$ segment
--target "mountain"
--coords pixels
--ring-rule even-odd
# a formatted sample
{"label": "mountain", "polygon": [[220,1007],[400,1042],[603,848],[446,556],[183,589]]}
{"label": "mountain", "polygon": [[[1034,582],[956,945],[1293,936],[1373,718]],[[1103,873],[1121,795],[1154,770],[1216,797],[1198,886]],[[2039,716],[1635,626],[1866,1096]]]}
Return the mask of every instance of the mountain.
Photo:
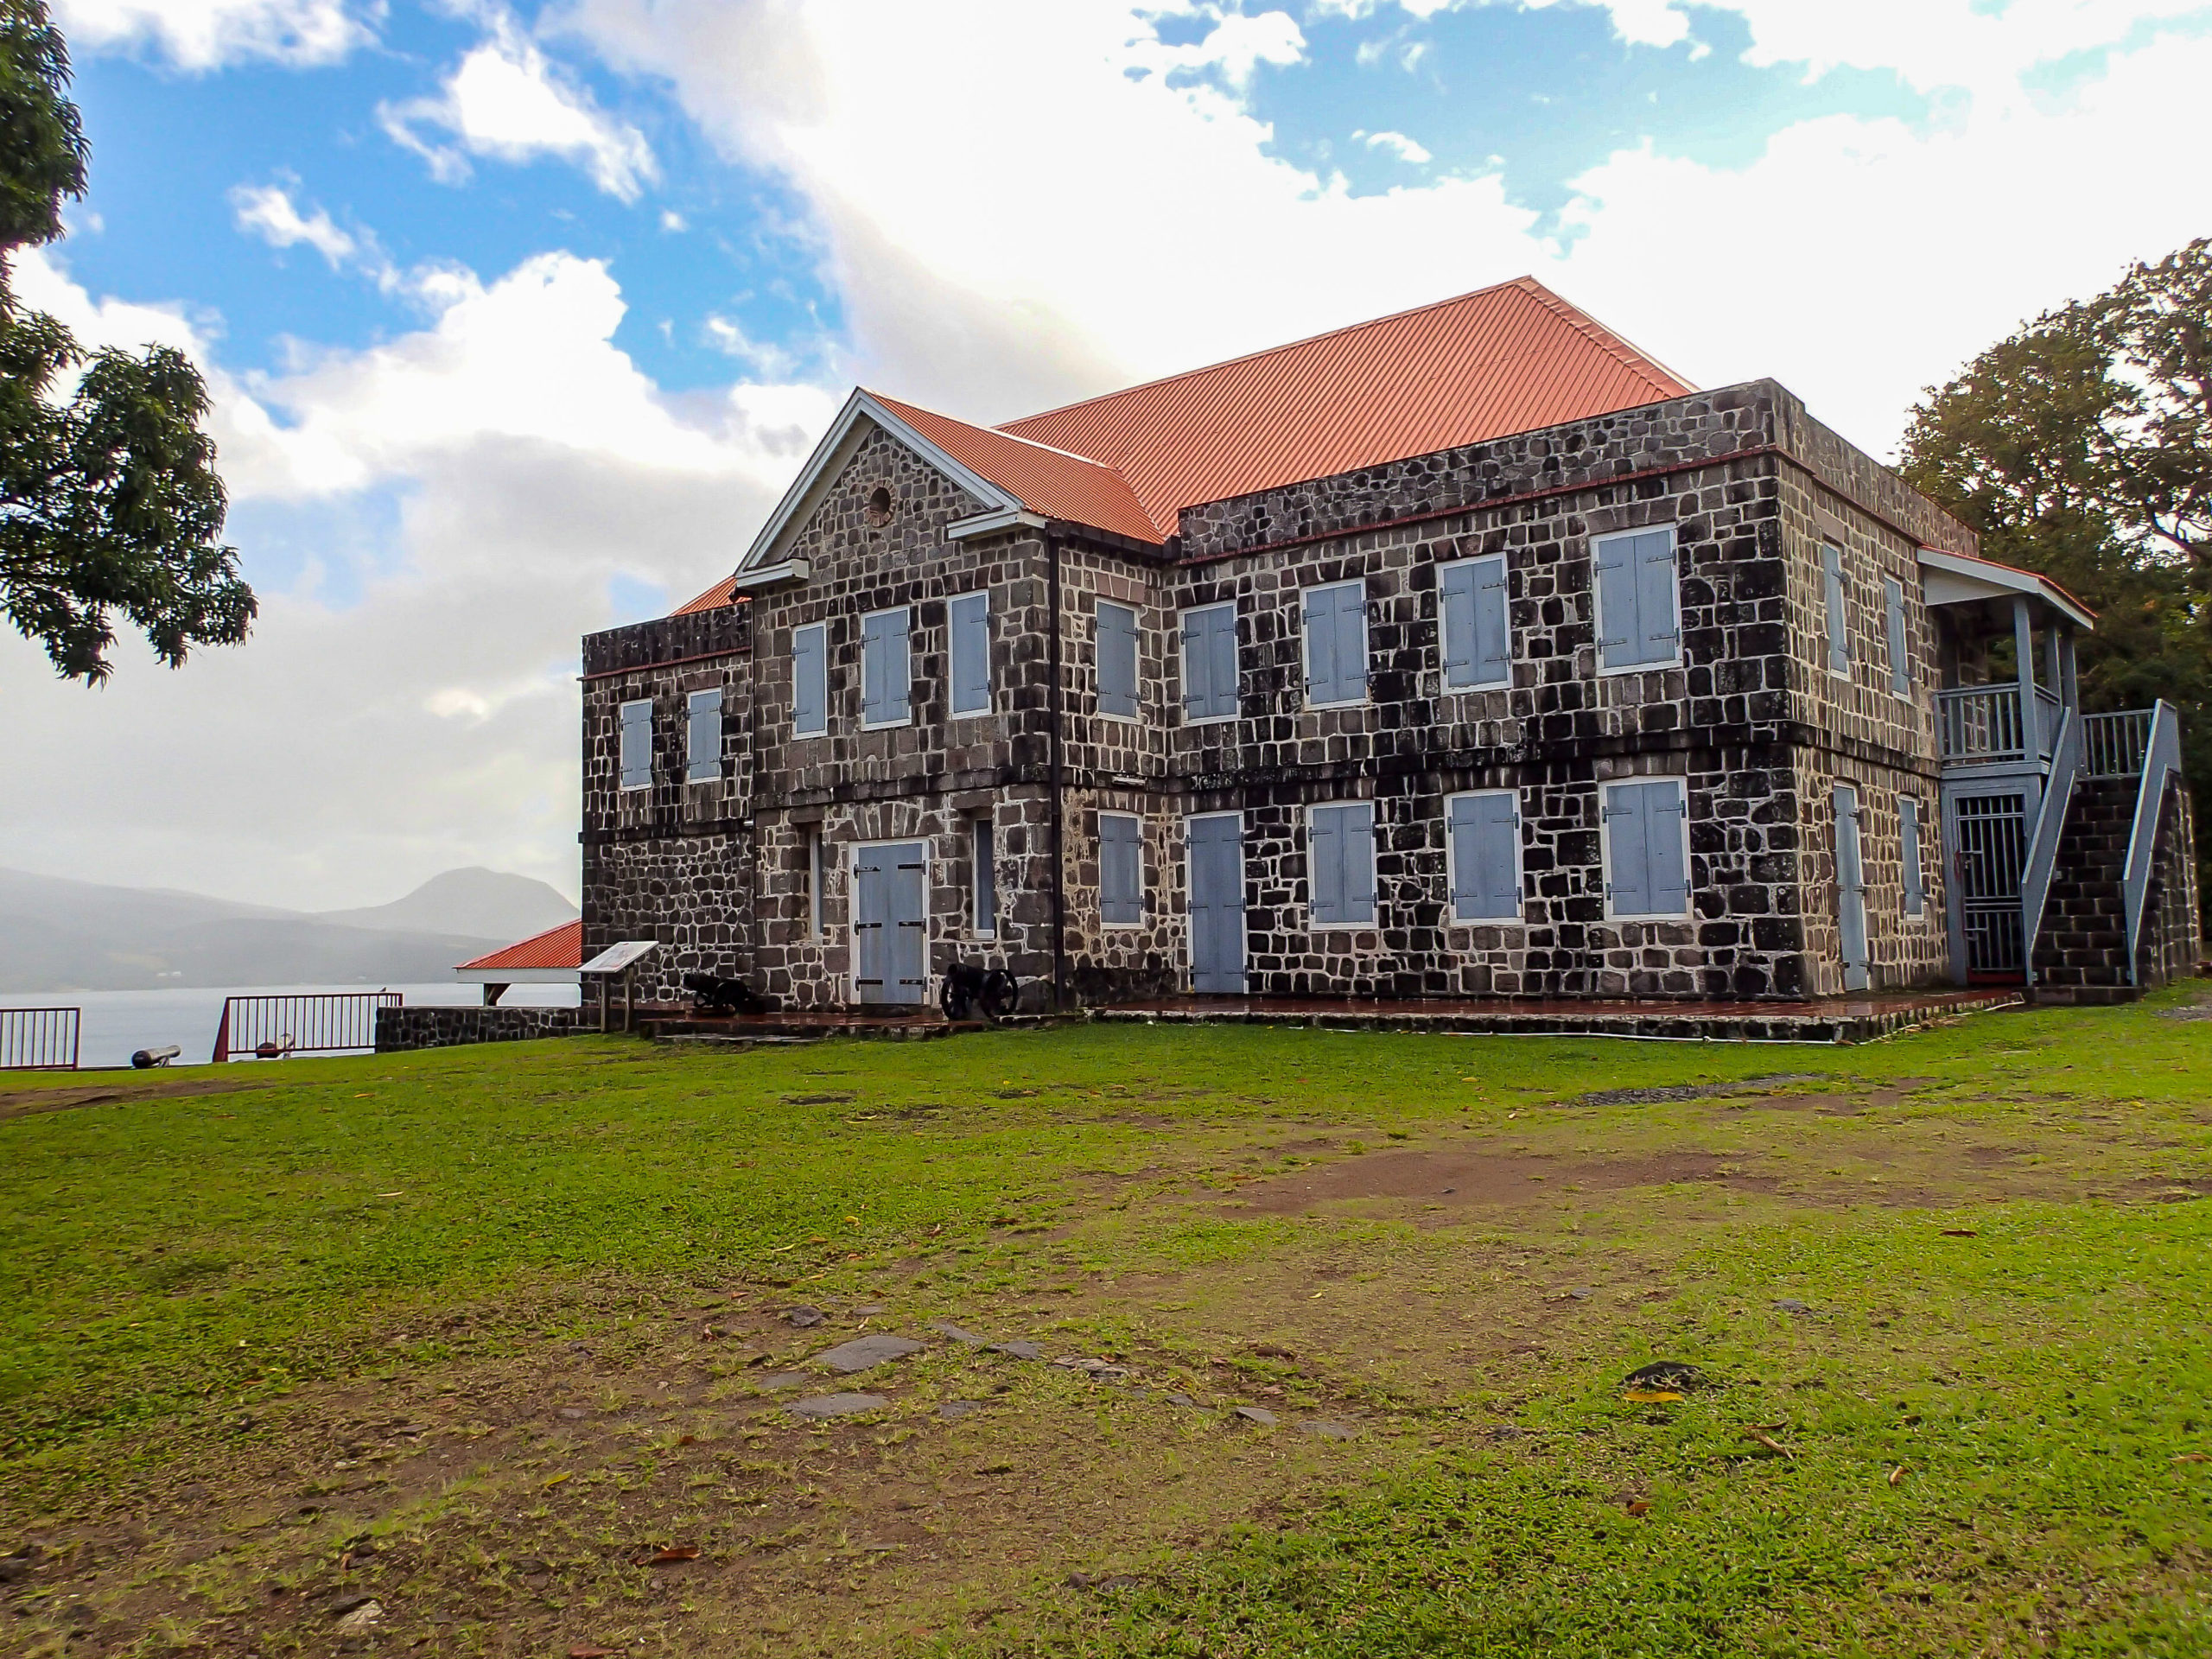
{"label": "mountain", "polygon": [[551,887],[525,878],[480,869],[448,872],[391,905],[316,915],[166,889],[132,889],[0,869],[0,993],[209,986],[420,982],[446,980],[454,964],[574,917],[575,911]]}
{"label": "mountain", "polygon": [[315,919],[326,924],[380,931],[432,932],[479,936],[512,944],[576,918],[577,907],[547,883],[517,874],[473,867],[443,872],[397,900],[378,906],[315,913]]}

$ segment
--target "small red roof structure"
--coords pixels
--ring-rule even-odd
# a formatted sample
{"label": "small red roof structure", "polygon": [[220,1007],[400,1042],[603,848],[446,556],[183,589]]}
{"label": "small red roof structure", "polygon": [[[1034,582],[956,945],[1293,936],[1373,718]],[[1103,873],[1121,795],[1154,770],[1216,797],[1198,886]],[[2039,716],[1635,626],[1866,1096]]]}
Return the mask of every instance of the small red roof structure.
{"label": "small red roof structure", "polygon": [[715,609],[731,604],[736,599],[734,574],[725,577],[704,592],[676,609],[670,614],[681,615],[699,613]]}
{"label": "small red roof structure", "polygon": [[531,982],[522,976],[550,974],[552,970],[566,970],[566,980],[574,981],[583,960],[583,931],[581,918],[559,925],[530,938],[458,965],[454,972],[466,982]]}

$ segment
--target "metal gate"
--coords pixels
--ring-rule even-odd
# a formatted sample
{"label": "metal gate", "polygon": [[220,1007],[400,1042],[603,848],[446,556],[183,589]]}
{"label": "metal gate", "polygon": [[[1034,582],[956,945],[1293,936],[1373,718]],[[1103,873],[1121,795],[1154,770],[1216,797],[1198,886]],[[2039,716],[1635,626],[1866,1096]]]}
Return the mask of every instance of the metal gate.
{"label": "metal gate", "polygon": [[2023,872],[2025,865],[2024,797],[2019,793],[1960,798],[1955,802],[1953,848],[1969,982],[2015,981],[2024,975],[2021,908]]}

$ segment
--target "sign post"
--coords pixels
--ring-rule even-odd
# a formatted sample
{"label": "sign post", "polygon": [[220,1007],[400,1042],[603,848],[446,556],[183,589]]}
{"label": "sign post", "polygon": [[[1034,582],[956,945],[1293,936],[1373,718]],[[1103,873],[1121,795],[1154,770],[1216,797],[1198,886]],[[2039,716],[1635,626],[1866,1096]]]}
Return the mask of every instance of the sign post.
{"label": "sign post", "polygon": [[604,1033],[608,1028],[609,978],[620,975],[624,1005],[623,1032],[632,1030],[634,1011],[634,976],[637,965],[658,950],[658,940],[633,940],[617,943],[582,964],[578,973],[584,978],[595,981],[598,988],[599,1030]]}

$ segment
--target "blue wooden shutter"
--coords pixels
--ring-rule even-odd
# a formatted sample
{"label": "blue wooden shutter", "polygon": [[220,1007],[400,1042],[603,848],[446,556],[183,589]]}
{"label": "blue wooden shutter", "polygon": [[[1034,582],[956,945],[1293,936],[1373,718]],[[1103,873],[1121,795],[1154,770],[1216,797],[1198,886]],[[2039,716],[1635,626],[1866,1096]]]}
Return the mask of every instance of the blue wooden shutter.
{"label": "blue wooden shutter", "polygon": [[1338,674],[1336,701],[1357,701],[1366,696],[1367,656],[1365,591],[1363,582],[1344,585],[1333,590],[1336,613],[1336,640],[1334,652]]}
{"label": "blue wooden shutter", "polygon": [[1603,791],[1603,815],[1610,873],[1606,893],[1610,913],[1631,916],[1649,913],[1652,909],[1644,793],[1641,785],[1630,784],[1608,786]]}
{"label": "blue wooden shutter", "polygon": [[908,612],[901,609],[872,614],[863,620],[863,721],[871,725],[899,723],[911,718]]}
{"label": "blue wooden shutter", "polygon": [[1902,697],[1909,696],[1910,689],[1904,588],[1901,582],[1893,577],[1885,579],[1886,637],[1889,654],[1891,683],[1893,695]]}
{"label": "blue wooden shutter", "polygon": [[1925,896],[1921,845],[1919,801],[1915,798],[1904,797],[1899,800],[1900,830],[1900,855],[1903,872],[1904,911],[1908,916],[1917,917],[1923,913]]}
{"label": "blue wooden shutter", "polygon": [[1306,665],[1306,701],[1310,704],[1336,701],[1338,677],[1336,659],[1333,589],[1308,588],[1303,599]]}
{"label": "blue wooden shutter", "polygon": [[1345,914],[1344,842],[1340,808],[1317,807],[1309,813],[1309,873],[1311,917],[1315,925],[1337,925],[1349,919]]}
{"label": "blue wooden shutter", "polygon": [[1674,660],[1679,651],[1677,575],[1672,529],[1661,529],[1636,536],[1631,544],[1636,563],[1637,663],[1662,663]]}
{"label": "blue wooden shutter", "polygon": [[962,595],[950,601],[947,608],[951,679],[950,709],[955,715],[987,712],[990,706],[988,595],[982,592]]}
{"label": "blue wooden shutter", "polygon": [[1642,659],[1636,654],[1642,632],[1637,613],[1637,582],[1634,551],[1637,537],[1618,537],[1598,543],[1595,551],[1596,598],[1600,666],[1609,668],[1630,665]]}
{"label": "blue wooden shutter", "polygon": [[1510,680],[1510,643],[1508,620],[1506,564],[1503,556],[1485,559],[1474,565],[1475,673],[1477,684],[1495,684]]}
{"label": "blue wooden shutter", "polygon": [[652,781],[652,704],[649,699],[623,702],[620,713],[619,763],[621,788],[646,787]]}
{"label": "blue wooden shutter", "polygon": [[1363,804],[1344,809],[1345,825],[1343,845],[1345,870],[1344,887],[1347,921],[1371,924],[1376,919],[1376,897],[1375,860],[1375,820],[1373,805]]}
{"label": "blue wooden shutter", "polygon": [[1685,805],[1682,784],[1676,780],[1662,780],[1642,785],[1644,798],[1643,821],[1646,836],[1650,907],[1654,913],[1670,915],[1686,913],[1689,906],[1683,829]]}
{"label": "blue wooden shutter", "polygon": [[795,630],[792,638],[792,728],[795,735],[817,735],[827,731],[826,630],[819,624]]}
{"label": "blue wooden shutter", "polygon": [[1477,664],[1477,569],[1472,563],[1459,563],[1444,566],[1440,574],[1439,600],[1443,648],[1444,683],[1447,690],[1473,686],[1479,677]]}
{"label": "blue wooden shutter", "polygon": [[1522,914],[1518,869],[1518,817],[1514,796],[1503,792],[1452,797],[1451,828],[1454,912],[1460,919],[1519,919]]}
{"label": "blue wooden shutter", "polygon": [[1132,925],[1142,920],[1141,820],[1126,815],[1101,813],[1098,819],[1100,843],[1102,919],[1109,925]]}
{"label": "blue wooden shutter", "polygon": [[1229,604],[1187,611],[1183,619],[1184,704],[1187,719],[1198,720],[1233,717],[1237,712],[1237,674],[1235,605]]}
{"label": "blue wooden shutter", "polygon": [[1848,632],[1841,550],[1832,543],[1823,543],[1822,549],[1826,592],[1826,619],[1829,669],[1832,673],[1848,674],[1850,665]]}
{"label": "blue wooden shutter", "polygon": [[709,781],[720,778],[721,768],[722,693],[718,690],[690,693],[687,703],[687,781]]}
{"label": "blue wooden shutter", "polygon": [[909,627],[911,613],[903,608],[889,613],[887,618],[887,718],[894,721],[906,721],[911,716],[910,697],[912,671]]}
{"label": "blue wooden shutter", "polygon": [[1138,679],[1139,667],[1137,619],[1135,612],[1123,606],[1099,601],[1096,612],[1096,671],[1101,713],[1124,718],[1136,718],[1139,712]]}
{"label": "blue wooden shutter", "polygon": [[989,816],[979,816],[973,822],[972,847],[974,912],[973,925],[977,938],[995,938],[997,907],[995,853],[995,823]]}

